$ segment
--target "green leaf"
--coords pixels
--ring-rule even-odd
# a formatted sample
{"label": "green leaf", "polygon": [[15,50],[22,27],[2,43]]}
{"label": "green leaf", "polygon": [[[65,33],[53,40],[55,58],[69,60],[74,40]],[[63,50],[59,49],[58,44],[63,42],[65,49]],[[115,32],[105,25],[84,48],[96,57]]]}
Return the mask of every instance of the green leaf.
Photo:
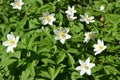
{"label": "green leaf", "polygon": [[48,72],[51,78],[49,79],[54,80],[54,76],[55,68],[53,67],[48,67]]}
{"label": "green leaf", "polygon": [[54,80],[60,72],[61,68],[65,66],[63,65],[61,65],[55,69],[54,76]]}
{"label": "green leaf", "polygon": [[61,26],[63,22],[63,15],[59,12],[60,13],[56,14],[56,18],[57,18],[59,22],[59,26]]}
{"label": "green leaf", "polygon": [[38,27],[37,24],[39,24],[36,19],[33,19],[29,20],[29,28],[32,29],[33,28],[37,28]]}
{"label": "green leaf", "polygon": [[24,28],[27,21],[27,18],[25,17],[19,22],[19,26],[22,30]]}
{"label": "green leaf", "polygon": [[41,69],[40,77],[41,76],[44,78],[52,79],[51,78],[50,74],[46,71],[42,71]]}
{"label": "green leaf", "polygon": [[58,64],[59,64],[64,60],[66,55],[65,54],[64,52],[60,52],[59,54],[60,54],[57,59],[56,62]]}
{"label": "green leaf", "polygon": [[74,68],[75,61],[74,60],[73,56],[71,54],[67,53],[68,57],[68,62],[71,67]]}
{"label": "green leaf", "polygon": [[71,48],[66,51],[69,53],[73,53],[78,54],[79,53],[78,49]]}
{"label": "green leaf", "polygon": [[119,73],[119,72],[115,67],[108,65],[104,67],[105,70],[108,75],[111,74],[115,75]]}
{"label": "green leaf", "polygon": [[25,71],[22,71],[21,80],[33,80],[35,75],[35,69],[34,71],[35,61],[34,61],[31,63],[28,62],[27,66]]}
{"label": "green leaf", "polygon": [[55,64],[55,62],[51,59],[45,58],[41,60],[46,66],[48,63]]}
{"label": "green leaf", "polygon": [[104,66],[102,65],[98,65],[96,66],[92,69],[92,73],[98,72],[98,71],[102,70]]}

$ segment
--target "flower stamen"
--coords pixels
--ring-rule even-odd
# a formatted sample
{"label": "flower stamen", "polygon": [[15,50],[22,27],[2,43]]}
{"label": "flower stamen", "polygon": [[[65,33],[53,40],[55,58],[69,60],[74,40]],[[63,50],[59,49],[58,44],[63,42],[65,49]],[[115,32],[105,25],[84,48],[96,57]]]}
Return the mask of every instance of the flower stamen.
{"label": "flower stamen", "polygon": [[89,66],[87,64],[83,64],[83,68],[87,70],[89,69]]}
{"label": "flower stamen", "polygon": [[98,49],[101,50],[103,49],[103,46],[102,45],[98,45]]}
{"label": "flower stamen", "polygon": [[9,41],[10,46],[11,45],[14,45],[15,43],[15,39],[14,41],[13,39]]}
{"label": "flower stamen", "polygon": [[63,38],[67,35],[63,32],[60,32],[59,34],[61,38]]}
{"label": "flower stamen", "polygon": [[49,23],[51,20],[51,18],[48,14],[46,17],[45,15],[45,21],[46,19]]}
{"label": "flower stamen", "polygon": [[15,5],[19,7],[20,7],[20,2],[16,2]]}

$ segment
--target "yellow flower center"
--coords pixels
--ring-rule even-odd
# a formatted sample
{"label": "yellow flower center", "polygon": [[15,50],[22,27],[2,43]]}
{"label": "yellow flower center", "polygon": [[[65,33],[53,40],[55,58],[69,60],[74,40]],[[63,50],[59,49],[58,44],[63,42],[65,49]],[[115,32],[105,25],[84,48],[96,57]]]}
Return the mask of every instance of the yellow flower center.
{"label": "yellow flower center", "polygon": [[89,70],[89,66],[87,64],[83,64],[83,68],[87,70],[88,68]]}
{"label": "yellow flower center", "polygon": [[15,5],[19,7],[20,7],[20,2],[16,2]]}
{"label": "yellow flower center", "polygon": [[51,19],[50,15],[46,15],[48,16],[45,16],[45,21],[46,19],[49,23],[51,20]]}
{"label": "yellow flower center", "polygon": [[89,21],[91,19],[88,17],[86,17],[86,20]]}
{"label": "yellow flower center", "polygon": [[94,34],[92,33],[89,34],[90,39],[92,39],[94,36]]}
{"label": "yellow flower center", "polygon": [[60,32],[59,34],[61,38],[63,38],[67,35],[63,32]]}
{"label": "yellow flower center", "polygon": [[9,39],[9,43],[10,45],[14,45],[15,44],[15,40],[11,39],[10,41]]}
{"label": "yellow flower center", "polygon": [[71,8],[69,11],[71,14],[73,12]]}
{"label": "yellow flower center", "polygon": [[98,45],[98,49],[101,50],[103,49],[103,46],[102,45]]}

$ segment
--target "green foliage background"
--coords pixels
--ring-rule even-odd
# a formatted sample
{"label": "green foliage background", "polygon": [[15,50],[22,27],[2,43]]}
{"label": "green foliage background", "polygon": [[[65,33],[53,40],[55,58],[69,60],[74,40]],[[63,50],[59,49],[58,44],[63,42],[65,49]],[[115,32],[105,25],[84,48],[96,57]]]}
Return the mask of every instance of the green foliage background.
{"label": "green foliage background", "polygon": [[[60,0],[59,2],[56,0],[23,0],[24,4],[21,11],[13,9],[10,5],[10,3],[14,1],[12,0],[0,0],[0,80],[120,80],[120,27],[120,0]],[[75,67],[79,66],[78,59],[85,60],[89,57],[90,57],[92,63],[95,63],[96,65],[92,70],[92,74],[93,75],[89,76],[85,74],[84,76],[79,76],[80,72],[75,70]],[[20,39],[17,46],[14,50],[16,52],[12,53],[6,53],[6,48],[2,44],[6,39],[7,34],[9,33],[12,32],[16,36],[20,36]],[[60,26],[69,28],[70,30],[69,34],[73,37],[72,38],[66,41],[64,45],[54,39],[55,37],[55,33],[54,35],[53,30],[59,28]],[[55,13],[55,16],[56,20],[52,26],[47,25],[42,31],[41,27],[43,26],[40,20],[38,19],[43,15],[41,14],[45,12],[48,11],[51,13]],[[93,44],[97,44],[97,39],[102,39],[107,47],[107,50],[104,51],[100,54],[96,56],[94,54],[93,48]],[[72,6],[74,5],[77,11],[78,12],[74,15],[77,16],[77,19],[73,21],[68,21],[65,12],[70,4],[71,7]],[[93,23],[87,24],[80,22],[80,16],[78,15],[83,15],[85,12],[91,15],[95,16],[95,22]],[[87,44],[83,43],[84,37],[84,32],[95,31],[96,33],[96,39],[93,41],[91,41]],[[99,11],[99,7],[102,5],[105,5],[105,12],[103,12]],[[104,22],[100,21],[100,17],[104,17]]]}

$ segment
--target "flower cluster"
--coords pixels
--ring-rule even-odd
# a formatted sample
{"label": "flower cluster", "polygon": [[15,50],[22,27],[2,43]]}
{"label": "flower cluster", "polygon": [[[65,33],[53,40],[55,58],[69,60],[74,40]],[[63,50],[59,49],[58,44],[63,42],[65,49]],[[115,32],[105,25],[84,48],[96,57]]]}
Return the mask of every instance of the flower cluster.
{"label": "flower cluster", "polygon": [[76,9],[75,11],[74,6],[70,7],[71,6],[68,6],[68,10],[64,12],[68,15],[67,16],[68,20],[71,21],[72,21],[78,17],[74,17],[74,13],[76,13]]}
{"label": "flower cluster", "polygon": [[[59,30],[55,29],[53,31],[56,36],[55,35],[55,40],[61,40],[59,41],[63,44],[65,44],[66,40],[71,38],[72,36],[68,34],[68,33],[70,29],[68,28],[59,27],[61,28]],[[81,70],[80,75],[84,75],[86,73],[89,75],[91,75],[91,69],[96,66],[95,65],[94,63],[90,63],[90,58],[87,58],[87,60],[85,62],[81,60],[79,60],[80,66],[76,67],[76,70],[80,70],[80,72]],[[8,47],[6,51],[7,52],[14,52],[13,48],[17,47],[17,44],[19,40],[19,36],[15,37],[11,31],[11,34],[8,34],[7,37],[8,40],[4,42],[3,41],[3,45]],[[53,13],[50,14],[49,12],[46,12],[41,15],[43,16],[39,18],[41,21],[43,25],[53,25],[53,22],[56,21],[55,14]],[[94,50],[96,56],[97,55],[99,54],[107,48],[107,46],[105,46],[103,40],[98,39],[98,40],[97,44],[95,44],[93,45],[94,49],[93,52]],[[75,6],[69,7],[71,6],[68,6],[68,10],[65,11],[67,17],[69,21],[73,21],[74,20],[78,18],[73,15],[77,12],[74,7]],[[95,16],[89,16],[86,12],[84,15],[80,15],[81,18],[79,19],[81,22],[85,22],[87,25],[93,22],[95,22],[94,17]],[[85,37],[83,42],[86,43],[87,43],[91,40],[94,40],[95,38],[95,32],[93,31],[89,32],[87,32],[85,33]],[[23,0],[15,0],[14,3],[9,4],[13,6],[13,9],[16,9],[21,10],[22,9],[22,5],[25,4],[21,1]],[[100,8],[100,11],[104,11],[104,7],[103,4]],[[45,27],[42,27],[42,31],[44,28]]]}

